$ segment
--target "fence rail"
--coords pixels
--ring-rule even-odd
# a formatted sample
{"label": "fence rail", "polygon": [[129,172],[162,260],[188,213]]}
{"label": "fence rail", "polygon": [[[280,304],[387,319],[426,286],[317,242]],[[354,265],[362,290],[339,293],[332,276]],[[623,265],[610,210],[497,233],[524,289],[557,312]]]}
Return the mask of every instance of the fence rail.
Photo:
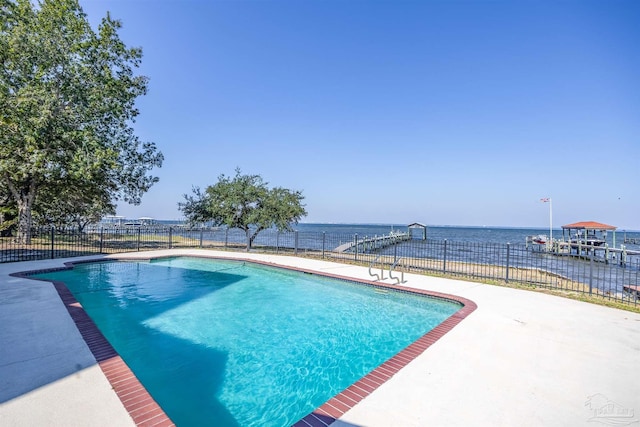
{"label": "fence rail", "polygon": [[[640,284],[640,256],[632,257],[624,266],[613,263],[605,263],[592,257],[574,258],[530,249],[523,244],[472,243],[443,240],[416,240],[398,239],[395,243],[387,245],[361,244],[379,240],[372,237],[335,233],[303,232],[281,232],[265,229],[253,242],[252,251],[322,258],[342,262],[354,262],[366,265],[374,261],[378,265],[398,271],[436,273],[446,275],[534,285],[554,290],[583,293],[633,305],[640,305],[640,295],[632,290]],[[0,262],[50,259],[95,254],[117,253],[170,248],[211,248],[227,250],[245,250],[247,238],[242,230],[221,228],[197,228],[154,226],[150,227],[95,227],[80,231],[76,229],[37,228],[32,230],[32,239],[29,245],[19,243],[13,238],[0,238]]]}

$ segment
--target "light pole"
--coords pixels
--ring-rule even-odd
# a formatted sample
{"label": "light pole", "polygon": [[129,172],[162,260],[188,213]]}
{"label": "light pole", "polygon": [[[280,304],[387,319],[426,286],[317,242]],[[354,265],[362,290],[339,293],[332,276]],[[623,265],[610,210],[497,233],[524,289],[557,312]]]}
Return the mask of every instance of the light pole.
{"label": "light pole", "polygon": [[548,248],[551,249],[552,245],[553,238],[552,235],[552,199],[550,198],[543,198],[540,200],[544,203],[549,203],[549,237]]}

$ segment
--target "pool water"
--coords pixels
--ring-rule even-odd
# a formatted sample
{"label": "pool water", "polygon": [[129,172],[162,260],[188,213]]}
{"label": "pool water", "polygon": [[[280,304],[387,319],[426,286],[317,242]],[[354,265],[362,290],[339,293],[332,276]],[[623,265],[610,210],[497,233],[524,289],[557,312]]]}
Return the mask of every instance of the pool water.
{"label": "pool water", "polygon": [[243,262],[180,257],[139,262],[115,262],[80,264],[69,270],[41,274],[36,277],[63,281],[148,391],[177,425],[256,426],[289,426],[362,377],[459,310],[461,304],[405,293],[389,291],[335,279]]}

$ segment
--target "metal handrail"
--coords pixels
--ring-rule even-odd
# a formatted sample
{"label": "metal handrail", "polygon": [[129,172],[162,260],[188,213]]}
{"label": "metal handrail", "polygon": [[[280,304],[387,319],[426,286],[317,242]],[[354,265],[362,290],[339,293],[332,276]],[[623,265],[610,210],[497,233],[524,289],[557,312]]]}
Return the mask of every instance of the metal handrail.
{"label": "metal handrail", "polygon": [[396,277],[393,276],[393,270],[399,263],[402,258],[399,258],[390,266],[389,271],[389,278],[395,280],[396,280],[396,284],[405,283],[404,276],[404,271],[401,271],[401,275],[400,278]]}
{"label": "metal handrail", "polygon": [[384,280],[384,271],[383,266],[381,266],[380,271],[380,276],[376,273],[372,273],[372,269],[373,265],[377,262],[381,255],[379,255],[370,263],[369,268],[369,275],[373,277],[376,277],[376,280]]}

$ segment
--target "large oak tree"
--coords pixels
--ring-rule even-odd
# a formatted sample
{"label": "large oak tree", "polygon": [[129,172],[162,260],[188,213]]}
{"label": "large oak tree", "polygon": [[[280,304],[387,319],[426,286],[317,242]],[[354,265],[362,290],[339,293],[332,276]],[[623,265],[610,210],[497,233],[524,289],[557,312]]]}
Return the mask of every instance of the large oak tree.
{"label": "large oak tree", "polygon": [[211,221],[216,225],[224,225],[230,228],[238,228],[245,232],[248,251],[259,233],[263,230],[274,227],[282,231],[291,230],[291,225],[296,223],[307,214],[303,204],[304,197],[300,191],[294,191],[280,187],[269,188],[267,183],[258,175],[244,175],[237,168],[235,177],[220,175],[216,184],[210,186],[203,192],[198,188],[194,188],[192,195],[184,194],[185,201],[178,204],[189,223],[199,223]]}
{"label": "large oak tree", "polygon": [[[131,126],[139,112],[135,106],[136,98],[147,93],[148,78],[134,73],[142,57],[141,48],[127,48],[117,34],[121,23],[107,14],[95,32],[91,27],[77,0],[45,0],[33,5],[29,0],[0,0],[0,187],[7,189],[18,208],[18,238],[29,244],[33,209],[37,198],[53,195],[56,187],[65,186],[67,197],[109,204],[105,199],[139,203],[141,197],[158,179],[148,174],[152,168],[161,166],[163,158],[153,143],[141,142]],[[74,191],[83,192],[82,196],[73,195]]]}

